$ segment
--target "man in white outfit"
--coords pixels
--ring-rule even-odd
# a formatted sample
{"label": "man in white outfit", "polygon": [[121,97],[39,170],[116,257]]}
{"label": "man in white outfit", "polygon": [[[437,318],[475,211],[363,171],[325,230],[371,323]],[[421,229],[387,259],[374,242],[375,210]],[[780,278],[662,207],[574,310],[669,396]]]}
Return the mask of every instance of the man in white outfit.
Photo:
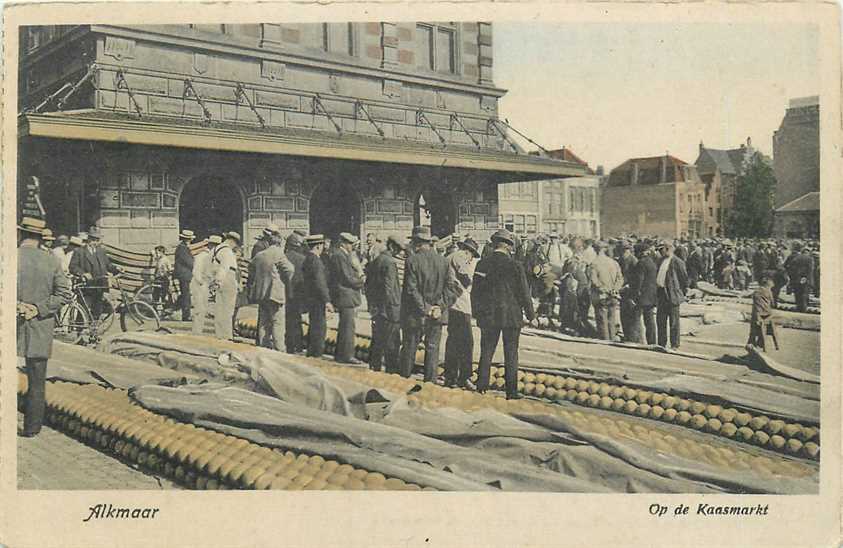
{"label": "man in white outfit", "polygon": [[192,277],[190,284],[192,311],[192,333],[196,335],[203,335],[209,298],[210,283],[215,279],[214,264],[212,260],[213,254],[218,244],[222,242],[221,236],[213,235],[208,238],[208,245],[195,256]]}
{"label": "man in white outfit", "polygon": [[225,340],[233,340],[233,320],[240,281],[238,275],[237,258],[234,250],[241,242],[240,235],[236,232],[227,232],[223,243],[218,246],[213,253],[214,275],[214,282],[217,287],[214,318],[215,324],[215,334],[217,338]]}

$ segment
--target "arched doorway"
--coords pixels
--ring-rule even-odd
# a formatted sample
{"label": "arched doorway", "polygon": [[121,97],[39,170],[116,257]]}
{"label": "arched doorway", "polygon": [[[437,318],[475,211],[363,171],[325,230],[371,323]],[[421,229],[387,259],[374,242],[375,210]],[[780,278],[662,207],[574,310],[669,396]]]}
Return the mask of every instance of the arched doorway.
{"label": "arched doorway", "polygon": [[233,184],[219,177],[207,176],[200,176],[189,181],[182,189],[179,201],[179,230],[189,229],[194,231],[197,241],[202,240],[213,234],[220,234],[230,231],[235,231],[243,235],[244,202],[240,190]]}
{"label": "arched doorway", "polygon": [[429,226],[432,235],[442,238],[454,233],[456,229],[457,210],[453,199],[450,193],[427,188],[417,195],[414,206],[414,226]]}
{"label": "arched doorway", "polygon": [[347,232],[359,236],[362,213],[362,202],[357,192],[346,182],[341,182],[337,180],[331,180],[320,183],[310,196],[309,217],[310,234],[323,234],[335,241],[340,232]]}

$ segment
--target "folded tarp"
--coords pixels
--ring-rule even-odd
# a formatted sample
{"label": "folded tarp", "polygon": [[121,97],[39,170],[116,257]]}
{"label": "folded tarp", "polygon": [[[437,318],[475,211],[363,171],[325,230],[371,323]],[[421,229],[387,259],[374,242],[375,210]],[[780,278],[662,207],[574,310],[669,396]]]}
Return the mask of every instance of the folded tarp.
{"label": "folded tarp", "polygon": [[[144,407],[213,429],[243,437],[265,445],[318,454],[423,485],[459,490],[497,488],[516,491],[625,492],[816,492],[816,477],[775,483],[746,471],[738,473],[663,454],[635,440],[603,439],[584,434],[558,416],[512,416],[490,409],[468,412],[449,407],[430,409],[409,406],[406,396],[327,374],[310,359],[268,350],[208,341],[203,348],[184,355],[183,360],[204,359],[215,350],[247,375],[252,389],[190,385],[176,389],[140,386],[131,395]],[[143,333],[119,335],[108,344],[130,354],[134,343],[138,356],[157,359],[143,341],[153,340],[161,353],[195,345],[196,339]],[[675,434],[676,438],[710,442],[711,437],[672,425],[640,419],[641,424]],[[593,414],[601,413],[563,402],[562,406]]]}

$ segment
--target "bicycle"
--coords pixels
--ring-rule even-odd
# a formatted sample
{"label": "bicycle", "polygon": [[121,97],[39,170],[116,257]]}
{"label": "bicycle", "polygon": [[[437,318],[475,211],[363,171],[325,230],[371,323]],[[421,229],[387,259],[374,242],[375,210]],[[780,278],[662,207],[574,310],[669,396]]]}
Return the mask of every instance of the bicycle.
{"label": "bicycle", "polygon": [[170,277],[167,290],[163,291],[165,286],[160,282],[156,280],[147,283],[134,293],[134,298],[144,302],[151,306],[156,312],[160,319],[165,319],[171,316],[175,312],[181,310],[178,299],[175,297],[174,288],[174,280]]}
{"label": "bicycle", "polygon": [[112,326],[115,312],[119,313],[121,330],[125,332],[132,330],[152,330],[156,331],[160,329],[160,321],[156,312],[150,305],[133,297],[120,283],[123,273],[113,277],[120,294],[119,304],[115,307],[107,295],[103,296],[103,306],[106,310],[96,319],[83,295],[84,290],[108,290],[111,286],[89,286],[84,279],[74,279],[70,302],[62,306],[57,316],[54,336],[61,341],[73,344],[81,343],[90,346],[95,346],[100,340],[102,336]]}

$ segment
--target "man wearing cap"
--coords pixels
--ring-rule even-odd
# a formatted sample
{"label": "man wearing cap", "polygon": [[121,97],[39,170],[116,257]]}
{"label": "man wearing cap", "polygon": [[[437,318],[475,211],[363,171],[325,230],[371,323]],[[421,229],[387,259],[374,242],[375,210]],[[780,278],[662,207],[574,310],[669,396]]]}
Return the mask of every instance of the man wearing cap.
{"label": "man wearing cap", "polygon": [[[624,325],[624,334],[626,342],[643,343],[653,345],[657,343],[656,313],[657,297],[657,268],[652,256],[652,245],[646,241],[636,245],[635,252],[638,260],[627,281],[628,288],[626,296],[632,309],[629,318],[629,332]],[[644,336],[642,336],[640,328],[642,317],[644,325]]]}
{"label": "man wearing cap", "polygon": [[476,266],[476,261],[480,255],[477,242],[471,238],[457,241],[458,249],[448,257],[449,276],[461,286],[462,291],[449,310],[445,357],[445,386],[452,386],[458,385],[470,389],[475,388],[470,379],[472,372],[472,363],[474,343],[471,325],[472,312],[471,307],[471,286]]}
{"label": "man wearing cap", "polygon": [[293,276],[294,268],[293,264],[288,260],[282,247],[282,238],[280,233],[274,233],[272,238],[270,246],[256,254],[252,259],[254,278],[250,284],[249,293],[249,301],[258,304],[258,328],[259,346],[281,351],[286,343],[285,332],[286,319],[282,309],[285,303],[287,291],[286,286],[290,285]]}
{"label": "man wearing cap", "polygon": [[411,375],[419,342],[425,337],[424,380],[428,382],[434,381],[439,357],[439,343],[441,339],[442,327],[448,320],[448,310],[455,300],[460,290],[455,281],[448,280],[448,261],[432,247],[433,240],[428,226],[416,226],[412,232],[412,242],[415,252],[405,261],[404,276],[401,303],[401,320],[403,335],[400,363],[400,374],[406,378]]}
{"label": "man wearing cap", "polygon": [[225,234],[225,238],[222,244],[218,245],[214,251],[212,260],[214,271],[214,285],[216,289],[214,318],[215,324],[215,334],[217,338],[224,340],[233,340],[233,322],[240,283],[239,272],[235,248],[240,245],[241,239],[239,233],[231,231]]}
{"label": "man wearing cap", "polygon": [[398,276],[397,259],[406,247],[395,236],[389,236],[384,250],[370,261],[366,269],[365,289],[372,325],[372,339],[369,358],[370,370],[379,371],[385,362],[386,373],[398,373],[398,361],[400,346],[400,320],[401,290]]}
{"label": "man wearing cap", "polygon": [[120,268],[113,264],[101,244],[101,230],[96,226],[92,226],[88,233],[87,244],[75,251],[69,264],[69,271],[72,275],[84,278],[91,288],[83,288],[82,292],[87,305],[95,318],[99,318],[102,312],[103,304],[103,297],[109,274],[115,274],[121,272]]}
{"label": "man wearing cap", "polygon": [[489,383],[491,360],[502,333],[504,352],[506,398],[511,399],[519,399],[523,397],[517,390],[518,350],[521,330],[525,316],[528,321],[534,321],[534,312],[524,271],[510,256],[511,249],[515,244],[513,237],[506,230],[499,230],[492,235],[491,239],[495,248],[492,254],[478,263],[474,274],[471,295],[471,308],[481,332],[481,348],[478,372],[477,391],[483,393],[488,389]]}
{"label": "man wearing cap", "polygon": [[194,258],[189,245],[194,240],[194,232],[191,230],[182,230],[179,236],[180,241],[175,250],[174,267],[173,276],[178,284],[180,293],[179,302],[181,310],[181,317],[182,321],[191,321],[191,292],[190,287],[193,276]]}
{"label": "man wearing cap", "polygon": [[336,362],[356,364],[362,363],[354,357],[356,330],[356,308],[362,304],[361,291],[364,284],[362,273],[352,256],[354,247],[360,240],[352,234],[344,232],[339,234],[337,250],[330,258],[330,275],[331,301],[339,313],[339,318],[335,356]]}
{"label": "man wearing cap", "polygon": [[24,408],[24,423],[21,436],[32,437],[39,433],[43,424],[45,412],[45,382],[47,362],[51,355],[55,318],[62,305],[66,303],[70,295],[70,284],[56,259],[39,250],[44,226],[44,220],[24,217],[18,227],[19,238],[17,284],[17,357],[24,358],[28,385]]}
{"label": "man wearing cap", "polygon": [[675,350],[680,347],[680,319],[679,310],[680,304],[684,302],[687,289],[687,276],[685,264],[680,258],[673,255],[673,247],[669,242],[665,242],[659,247],[662,257],[657,270],[657,310],[658,344],[663,347],[667,347],[668,335],[668,321],[670,325],[670,340],[671,348]]}
{"label": "man wearing cap", "polygon": [[192,334],[197,335],[203,335],[206,320],[209,297],[210,284],[215,278],[212,257],[216,247],[223,241],[219,235],[212,235],[208,238],[206,247],[200,248],[195,258],[190,285],[192,312]]}
{"label": "man wearing cap", "polygon": [[595,243],[596,256],[588,268],[588,272],[598,338],[609,341],[615,340],[617,330],[615,320],[619,303],[620,291],[624,284],[624,279],[619,265],[614,259],[608,256],[609,245],[603,241]]}
{"label": "man wearing cap", "polygon": [[302,267],[305,260],[304,238],[294,231],[286,240],[285,255],[294,268],[293,275],[290,283],[285,284],[286,297],[285,310],[285,348],[287,353],[294,354],[301,352],[304,348],[302,324],[303,303],[302,305],[303,279]]}
{"label": "man wearing cap", "polygon": [[317,234],[306,237],[305,242],[309,249],[302,267],[303,281],[303,292],[302,301],[308,316],[308,333],[307,356],[322,358],[325,349],[326,323],[326,313],[334,311],[330,301],[330,294],[326,268],[321,256],[324,250],[325,240],[323,235]]}

